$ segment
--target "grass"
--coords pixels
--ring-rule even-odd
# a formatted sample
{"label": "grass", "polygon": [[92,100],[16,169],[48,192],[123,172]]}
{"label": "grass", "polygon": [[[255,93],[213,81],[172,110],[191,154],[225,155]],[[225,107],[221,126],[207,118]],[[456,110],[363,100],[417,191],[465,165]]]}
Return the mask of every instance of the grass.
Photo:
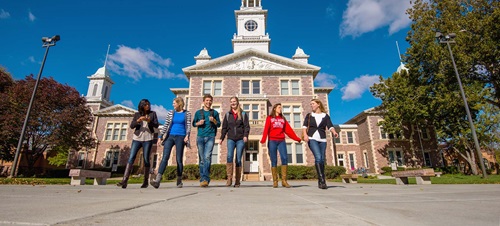
{"label": "grass", "polygon": [[[485,179],[481,178],[481,176],[477,175],[446,174],[439,177],[431,177],[432,184],[500,184],[500,175],[490,175]],[[0,184],[31,185],[70,185],[70,178],[0,178]],[[396,184],[395,179],[360,178],[362,177],[358,178],[358,183],[375,184]],[[135,184],[142,183],[143,178],[130,178],[129,181],[130,184]],[[108,179],[107,182],[108,185],[115,184],[121,180]],[[93,179],[86,179],[86,185],[93,185]],[[415,178],[409,178],[409,184],[416,184]],[[328,180],[334,182],[340,182],[342,181],[339,179]]]}

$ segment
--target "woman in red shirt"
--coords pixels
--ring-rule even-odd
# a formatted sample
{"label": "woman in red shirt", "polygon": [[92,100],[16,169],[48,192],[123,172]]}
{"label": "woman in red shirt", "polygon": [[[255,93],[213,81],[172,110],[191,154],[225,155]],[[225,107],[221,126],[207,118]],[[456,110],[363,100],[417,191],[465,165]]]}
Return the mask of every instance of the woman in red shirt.
{"label": "woman in red shirt", "polygon": [[273,107],[270,115],[267,117],[262,137],[260,143],[264,144],[269,136],[268,146],[269,154],[271,159],[273,183],[273,189],[278,187],[277,160],[277,151],[279,151],[281,160],[282,186],[288,188],[292,187],[287,183],[287,154],[286,145],[285,134],[292,139],[300,143],[301,140],[296,134],[282,114],[282,107],[280,103],[276,103]]}

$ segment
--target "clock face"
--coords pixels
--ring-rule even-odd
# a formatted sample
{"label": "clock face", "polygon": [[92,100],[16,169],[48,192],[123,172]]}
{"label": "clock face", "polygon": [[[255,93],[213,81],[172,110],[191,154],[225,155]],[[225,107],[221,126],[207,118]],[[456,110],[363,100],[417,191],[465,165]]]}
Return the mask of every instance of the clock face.
{"label": "clock face", "polygon": [[249,21],[245,22],[245,29],[249,31],[253,31],[257,29],[258,25],[257,22],[256,22],[253,20],[247,20]]}

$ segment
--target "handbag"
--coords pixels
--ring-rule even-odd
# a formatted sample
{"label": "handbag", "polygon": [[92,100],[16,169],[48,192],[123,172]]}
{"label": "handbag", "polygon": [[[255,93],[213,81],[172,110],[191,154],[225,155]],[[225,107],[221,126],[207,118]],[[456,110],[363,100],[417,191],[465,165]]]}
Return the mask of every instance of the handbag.
{"label": "handbag", "polygon": [[[309,129],[310,123],[310,121],[311,115],[309,114],[308,113],[309,118],[308,116],[308,122],[307,124],[306,135]],[[301,136],[301,140],[304,140],[304,133],[302,133]]]}

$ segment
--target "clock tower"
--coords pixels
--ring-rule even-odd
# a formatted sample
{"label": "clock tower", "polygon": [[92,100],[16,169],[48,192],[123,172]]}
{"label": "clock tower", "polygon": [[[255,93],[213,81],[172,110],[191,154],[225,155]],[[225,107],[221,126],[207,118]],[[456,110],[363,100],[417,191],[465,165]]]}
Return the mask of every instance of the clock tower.
{"label": "clock tower", "polygon": [[235,10],[235,14],[236,22],[237,33],[233,37],[232,41],[233,47],[233,51],[236,52],[250,48],[253,48],[265,52],[269,52],[270,44],[270,40],[269,36],[266,32],[267,10],[263,10],[261,4],[262,0],[242,0],[240,10]]}

